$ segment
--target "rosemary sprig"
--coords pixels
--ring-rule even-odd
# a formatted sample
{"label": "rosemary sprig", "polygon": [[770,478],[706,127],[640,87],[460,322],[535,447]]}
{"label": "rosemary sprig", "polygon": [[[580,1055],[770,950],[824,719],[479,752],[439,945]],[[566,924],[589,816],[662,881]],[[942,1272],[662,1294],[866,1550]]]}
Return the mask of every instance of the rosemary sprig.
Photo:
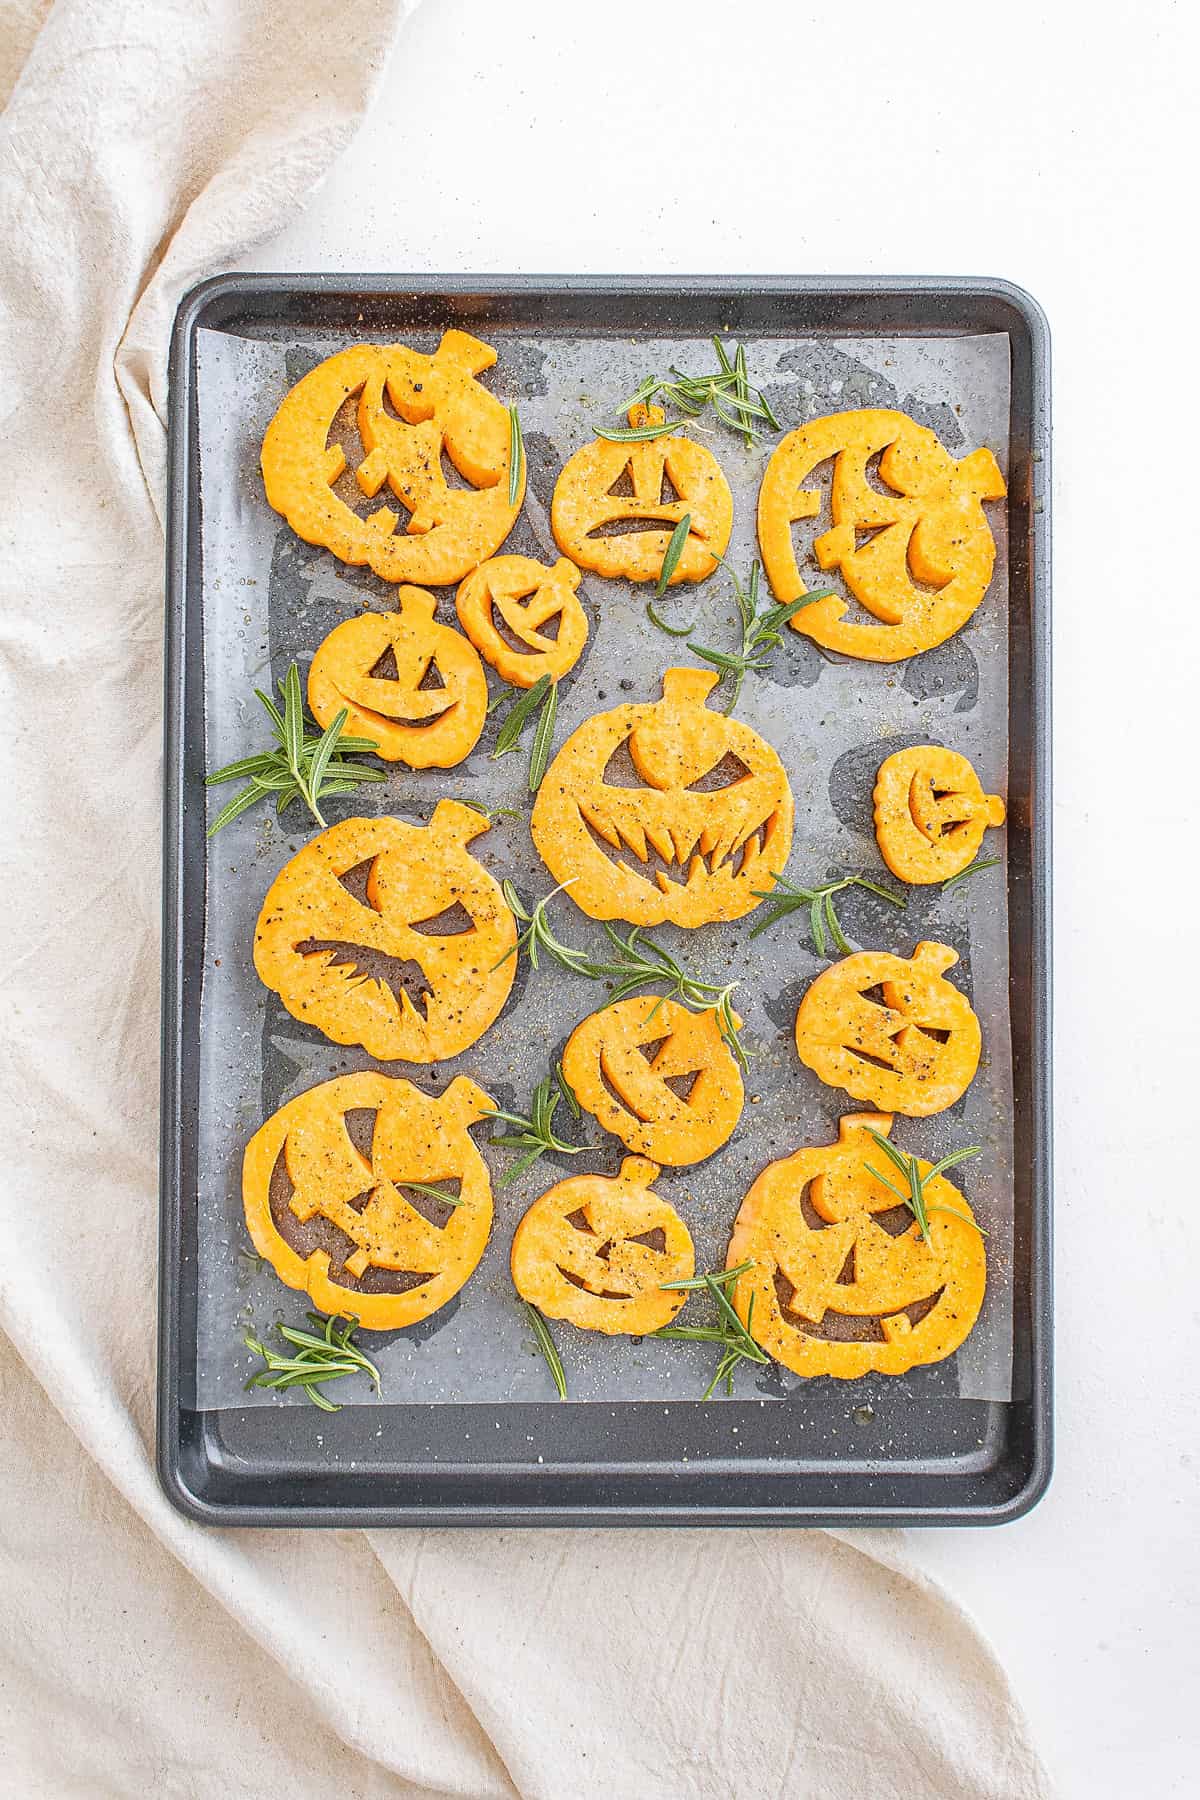
{"label": "rosemary sprig", "polygon": [[[723,422],[741,434],[748,448],[755,443],[755,427],[768,426],[777,431],[783,429],[763,391],[749,384],[744,346],[739,346],[732,361],[720,336],[711,338],[720,365],[715,372],[697,376],[688,375],[672,366],[667,376],[649,376],[619,410],[626,411],[635,404],[650,404],[660,395],[688,418],[696,418],[710,405]],[[679,421],[638,435],[648,436],[675,429]],[[633,434],[602,432],[597,434],[620,441]]]}
{"label": "rosemary sprig", "polygon": [[662,1284],[664,1290],[706,1292],[717,1305],[717,1324],[707,1326],[687,1326],[671,1325],[658,1328],[651,1336],[668,1340],[714,1343],[723,1349],[714,1376],[701,1399],[708,1400],[723,1382],[727,1395],[732,1395],[734,1373],[739,1363],[746,1361],[762,1365],[770,1364],[770,1357],[755,1341],[749,1328],[752,1323],[755,1296],[751,1296],[747,1322],[743,1323],[724,1290],[755,1265],[748,1260],[732,1269],[702,1274],[689,1280]]}
{"label": "rosemary sprig", "polygon": [[247,780],[249,784],[227,802],[208,829],[209,838],[260,800],[274,794],[279,817],[294,800],[302,799],[317,824],[323,828],[327,824],[318,806],[322,796],[349,792],[360,783],[380,783],[387,778],[381,770],[345,759],[349,756],[377,750],[376,740],[342,735],[349,713],[343,708],[324,731],[314,736],[309,734],[298,667],[294,662],[279,685],[282,712],[270,696],[258,689],[253,690],[269,716],[277,747],[231,763],[205,776],[206,787],[234,780]]}
{"label": "rosemary sprig", "polygon": [[665,552],[661,569],[655,589],[655,599],[662,598],[683,554],[691,526],[691,513],[685,513],[679,520],[673,530]]}
{"label": "rosemary sprig", "polygon": [[898,1149],[889,1139],[871,1127],[866,1127],[868,1133],[908,1183],[908,1193],[904,1194],[885,1176],[868,1164],[864,1164],[868,1172],[892,1192],[911,1212],[926,1243],[930,1243],[929,1214],[933,1212],[945,1212],[973,1226],[982,1235],[987,1235],[976,1222],[950,1207],[930,1206],[925,1199],[925,1186],[948,1168],[983,1153],[980,1147],[965,1147],[949,1154],[930,1167],[927,1173],[922,1174],[918,1157]]}
{"label": "rosemary sprig", "polygon": [[1001,860],[998,856],[981,860],[977,858],[965,868],[947,879],[941,885],[941,893],[946,893],[975,874],[999,865]]}
{"label": "rosemary sprig", "polygon": [[529,688],[518,695],[502,722],[490,760],[495,760],[518,749],[525,728],[534,713],[538,713],[529,760],[528,781],[530,793],[537,791],[548,763],[557,711],[557,682],[548,674],[542,676]]}
{"label": "rosemary sprig", "polygon": [[377,1395],[380,1391],[380,1372],[352,1340],[359,1321],[351,1315],[345,1315],[346,1325],[339,1327],[340,1314],[325,1318],[314,1311],[306,1315],[315,1330],[310,1332],[280,1324],[274,1328],[281,1339],[296,1350],[295,1356],[283,1355],[248,1332],[243,1340],[247,1348],[263,1359],[265,1367],[253,1374],[245,1384],[247,1390],[262,1386],[281,1391],[298,1385],[312,1404],[330,1413],[341,1409],[320,1390],[323,1383],[355,1373],[365,1373],[372,1379]]}
{"label": "rosemary sprig", "polygon": [[807,907],[814,948],[820,957],[827,956],[826,928],[841,955],[851,954],[854,947],[845,936],[833,905],[833,896],[847,888],[856,886],[867,890],[901,908],[907,905],[907,897],[893,893],[860,874],[852,874],[808,888],[791,882],[781,872],[772,876],[774,887],[770,890],[754,890],[757,897],[771,902],[763,916],[750,932],[751,939],[797,910]]}
{"label": "rosemary sprig", "polygon": [[567,1387],[564,1367],[546,1321],[540,1310],[529,1301],[523,1299],[522,1303],[538,1347],[547,1365],[561,1401],[567,1399]]}
{"label": "rosemary sprig", "polygon": [[523,1151],[518,1161],[498,1183],[501,1188],[521,1177],[542,1155],[550,1151],[573,1155],[593,1151],[593,1146],[570,1144],[558,1137],[553,1128],[553,1116],[562,1098],[550,1078],[546,1077],[534,1088],[529,1118],[497,1109],[483,1116],[511,1125],[513,1130],[489,1140],[492,1145]]}
{"label": "rosemary sprig", "polygon": [[478,801],[459,797],[459,803],[469,807],[488,820],[489,825],[502,818],[519,818],[521,815],[518,809],[505,806],[490,808]]}
{"label": "rosemary sprig", "polygon": [[524,458],[523,438],[516,404],[508,406],[510,425],[509,467],[509,486],[508,499],[510,507],[516,504]]}
{"label": "rosemary sprig", "polygon": [[733,583],[741,635],[741,649],[731,652],[720,651],[689,641],[689,649],[720,671],[722,680],[731,683],[730,697],[724,710],[729,715],[737,704],[746,672],[761,670],[769,666],[769,652],[783,645],[782,628],[801,608],[828,596],[828,591],[807,594],[791,602],[771,605],[759,611],[761,568],[758,559],[754,561],[747,586],[743,587],[735,572],[714,552],[710,552],[726,569]]}
{"label": "rosemary sprig", "polygon": [[[517,950],[524,949],[534,969],[543,954],[569,971],[593,980],[612,982],[612,1005],[645,987],[664,985],[662,1000],[675,999],[697,1010],[715,1010],[720,1032],[744,1071],[749,1065],[732,1008],[732,995],[738,983],[709,983],[690,975],[674,956],[635,927],[623,939],[610,922],[603,927],[613,951],[612,960],[600,961],[562,942],[555,935],[545,912],[549,901],[571,882],[561,884],[528,911],[510,880],[500,885],[507,905],[525,929],[518,936]],[[502,962],[515,952],[508,951]]]}

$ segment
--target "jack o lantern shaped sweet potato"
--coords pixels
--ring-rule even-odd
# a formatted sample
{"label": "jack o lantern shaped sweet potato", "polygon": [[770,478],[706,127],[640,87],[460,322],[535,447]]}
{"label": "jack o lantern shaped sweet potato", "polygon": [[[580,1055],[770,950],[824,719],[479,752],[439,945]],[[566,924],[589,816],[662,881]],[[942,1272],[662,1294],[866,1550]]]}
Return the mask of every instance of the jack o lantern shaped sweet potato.
{"label": "jack o lantern shaped sweet potato", "polygon": [[784,765],[772,747],[745,723],[709,709],[704,702],[719,678],[714,672],[672,668],[663,675],[663,698],[656,703],[628,703],[590,718],[567,739],[541,782],[530,821],[534,843],[548,868],[587,915],[648,926],[667,921],[688,927],[739,918],[758,905],[772,870],[784,867],[792,841],[793,801]]}
{"label": "jack o lantern shaped sweet potato", "polygon": [[308,703],[316,721],[326,728],[343,708],[348,712],[347,733],[376,740],[380,758],[417,768],[454,766],[465,758],[477,742],[487,714],[487,682],[479,657],[461,634],[435,621],[436,598],[421,588],[402,586],[397,591],[397,612],[386,614],[368,612],[342,622],[324,639],[314,655],[308,678]]}
{"label": "jack o lantern shaped sweet potato", "polygon": [[260,913],[254,940],[255,969],[295,1018],[314,1026],[338,1044],[361,1044],[373,1057],[431,1064],[457,1054],[475,1042],[497,1017],[511,989],[515,967],[516,926],[496,881],[470,854],[466,845],[489,827],[486,819],[466,805],[443,799],[426,827],[388,817],[348,819],[323,831],[288,862],[271,885]]}
{"label": "jack o lantern shaped sweet potato", "polygon": [[616,1178],[591,1175],[561,1181],[531,1206],[518,1225],[511,1249],[511,1272],[518,1293],[547,1316],[610,1335],[644,1335],[670,1323],[687,1298],[686,1292],[664,1290],[663,1283],[691,1280],[695,1270],[694,1250],[688,1229],[671,1206],[651,1190],[659,1169],[653,1161],[628,1156]]}
{"label": "jack o lantern shaped sweet potato", "polygon": [[577,1025],[562,1054],[562,1073],[582,1106],[629,1148],[665,1165],[680,1166],[703,1161],[729,1139],[741,1114],[744,1092],[737,1061],[721,1034],[715,1010],[696,1012],[673,1000],[639,994],[602,1009]]}
{"label": "jack o lantern shaped sweet potato", "polygon": [[[551,525],[558,547],[577,564],[606,577],[620,577],[636,582],[658,580],[673,530],[686,515],[690,520],[688,536],[670,583],[699,582],[712,575],[729,542],[733,516],[733,498],[721,468],[709,450],[686,437],[670,435],[633,443],[597,439],[574,453],[559,475],[552,502]],[[628,420],[633,428],[664,423],[662,408],[631,407]]]}
{"label": "jack o lantern shaped sweet potato", "polygon": [[[794,521],[817,517],[822,505],[821,490],[803,485],[821,463],[835,457],[831,494],[832,528],[814,541],[813,552],[821,570],[838,570],[854,598],[878,623],[846,621],[847,602],[837,596],[814,601],[794,614],[790,627],[828,649],[870,661],[893,662],[940,644],[965,624],[982,600],[991,578],[996,546],[981,503],[1004,497],[1007,488],[993,454],[984,448],[956,461],[931,432],[896,410],[868,409],[818,418],[786,435],[773,453],[763,477],[758,508],[758,532],[765,570],[776,599],[783,604],[802,597],[807,590],[798,568],[792,530]],[[877,461],[877,483],[868,472]]]}
{"label": "jack o lantern shaped sweet potato", "polygon": [[513,555],[493,557],[470,574],[459,588],[456,601],[459,624],[479,653],[511,685],[529,689],[545,674],[556,681],[575,665],[588,639],[588,618],[577,596],[581,573],[568,558],[560,558],[551,569],[531,558]]}
{"label": "jack o lantern shaped sweet potato", "polygon": [[947,1108],[965,1092],[977,1070],[981,1048],[980,1024],[966,997],[943,977],[959,960],[953,948],[932,941],[917,944],[911,959],[870,951],[854,953],[825,970],[807,990],[798,1009],[795,1031],[799,1058],[829,1085],[841,1088],[854,1097],[911,1117],[927,1116]]}
{"label": "jack o lantern shaped sweet potato", "polygon": [[[493,1214],[489,1172],[467,1132],[493,1105],[473,1081],[459,1076],[441,1097],[430,1096],[406,1081],[367,1071],[339,1077],[307,1090],[275,1113],[250,1140],[243,1161],[243,1200],[247,1225],[255,1247],[289,1287],[306,1292],[322,1312],[353,1314],[367,1330],[397,1329],[424,1319],[459,1291],[476,1267],[488,1240]],[[445,1200],[421,1190],[435,1187]]]}
{"label": "jack o lantern shaped sweet potato", "polygon": [[927,884],[944,881],[965,869],[977,855],[986,829],[1004,823],[1006,809],[1000,796],[986,795],[968,758],[939,746],[924,745],[900,751],[887,758],[879,769],[873,797],[876,836],[883,859],[895,876],[911,884]]}
{"label": "jack o lantern shaped sweet potato", "polygon": [[[894,1375],[950,1356],[970,1334],[982,1306],[986,1280],[984,1243],[965,1197],[942,1175],[924,1183],[929,1234],[926,1240],[912,1212],[875,1173],[882,1157],[867,1128],[888,1135],[892,1121],[886,1113],[843,1116],[837,1144],[799,1151],[769,1164],[750,1188],[738,1214],[727,1253],[727,1268],[753,1264],[728,1291],[737,1312],[760,1346],[797,1375],[854,1378],[873,1372]],[[920,1162],[921,1175],[928,1176],[930,1165]]]}
{"label": "jack o lantern shaped sweet potato", "polygon": [[[514,501],[509,499],[510,417],[504,405],[474,378],[497,362],[495,350],[460,330],[448,330],[431,356],[402,345],[354,345],[321,362],[286,394],[265,435],[261,461],[267,499],[304,541],[325,547],[348,565],[367,565],[384,580],[439,586],[455,582],[500,546],[512,526],[524,497],[525,471],[523,458]],[[347,436],[352,410],[363,454],[350,480],[342,437]],[[386,485],[391,501],[363,514],[362,501],[374,502]]]}

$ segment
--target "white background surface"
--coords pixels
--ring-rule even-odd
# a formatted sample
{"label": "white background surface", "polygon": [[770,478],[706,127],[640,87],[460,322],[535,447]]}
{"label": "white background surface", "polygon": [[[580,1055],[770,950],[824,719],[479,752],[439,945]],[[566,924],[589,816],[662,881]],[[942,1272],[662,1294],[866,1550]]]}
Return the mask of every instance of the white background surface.
{"label": "white background surface", "polygon": [[1200,1581],[1195,1507],[1200,1411],[1195,1346],[1200,1190],[1188,1129],[1200,1086],[1195,980],[1186,951],[1195,930],[1195,739],[1200,607],[1195,548],[1195,73],[1200,42],[1191,8],[1146,0],[1135,8],[865,4],[854,7],[627,3],[573,9],[563,0],[427,0],[400,38],[382,103],[341,166],[303,216],[245,266],[299,270],[924,273],[1004,275],[1030,288],[1048,312],[1054,339],[1058,1413],[1057,1473],[1048,1498],[1028,1519],[997,1532],[913,1533],[911,1548],[970,1610],[997,1646],[1067,1800],[1127,1793],[1154,1800],[1197,1792]]}

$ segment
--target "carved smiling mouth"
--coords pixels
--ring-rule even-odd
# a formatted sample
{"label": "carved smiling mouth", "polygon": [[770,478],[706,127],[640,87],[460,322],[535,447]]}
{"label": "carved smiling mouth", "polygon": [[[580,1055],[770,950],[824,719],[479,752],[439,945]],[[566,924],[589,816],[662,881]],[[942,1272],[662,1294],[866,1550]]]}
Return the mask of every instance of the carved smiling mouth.
{"label": "carved smiling mouth", "polygon": [[435,713],[419,718],[411,718],[379,711],[368,707],[358,700],[345,694],[340,688],[336,688],[339,697],[355,710],[363,719],[391,729],[400,728],[416,730],[429,729],[451,715],[459,703],[455,700],[450,700]]}
{"label": "carved smiling mouth", "polygon": [[[702,848],[709,829],[694,833],[675,827],[666,828],[625,823],[578,802],[579,816],[592,841],[616,867],[643,879],[653,879],[664,893],[669,886],[686,886],[717,874],[723,867],[734,880],[750,873],[753,866],[760,861],[778,821],[773,810],[732,842],[724,832],[708,849]],[[623,854],[631,851],[639,866],[633,868]]]}

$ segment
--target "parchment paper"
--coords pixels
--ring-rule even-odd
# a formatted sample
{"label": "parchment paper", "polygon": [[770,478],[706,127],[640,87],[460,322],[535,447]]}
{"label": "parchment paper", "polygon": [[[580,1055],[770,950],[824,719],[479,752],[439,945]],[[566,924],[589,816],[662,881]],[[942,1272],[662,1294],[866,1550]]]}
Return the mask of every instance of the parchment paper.
{"label": "parchment paper", "polygon": [[[227,826],[209,845],[206,952],[202,999],[197,1403],[207,1409],[282,1402],[242,1385],[256,1362],[240,1344],[245,1323],[300,1322],[306,1302],[249,1257],[239,1191],[243,1144],[267,1115],[305,1088],[345,1070],[380,1066],[293,1020],[256,978],[251,957],[254,922],[270,880],[313,831],[297,806],[280,826],[267,805]],[[288,386],[348,339],[314,332],[288,342],[205,331],[197,335],[208,768],[259,749],[268,736],[253,686],[274,686],[293,659],[302,666],[335,623],[365,608],[392,609],[390,585],[301,542],[266,505],[257,464],[263,431]],[[788,875],[805,885],[855,869],[887,882],[871,829],[871,793],[878,764],[892,751],[917,742],[943,743],[968,755],[987,791],[1005,793],[1007,760],[1007,547],[1003,504],[987,509],[999,550],[991,590],[968,626],[941,648],[894,666],[830,659],[792,632],[766,675],[748,677],[737,711],[782,753],[796,797],[796,829]],[[1005,870],[999,867],[951,890],[911,889],[905,913],[855,889],[838,896],[839,918],[852,941],[908,955],[922,937],[953,944],[962,959],[950,978],[970,996],[983,1025],[984,1061],[965,1097],[933,1119],[895,1122],[894,1141],[931,1159],[966,1142],[987,1153],[953,1174],[987,1232],[988,1291],[980,1321],[956,1358],[887,1383],[888,1396],[1006,1400],[1012,1391],[1012,1123]],[[734,1214],[749,1184],[767,1160],[837,1138],[837,1119],[857,1104],[799,1065],[792,1035],[797,1002],[821,968],[801,912],[750,942],[754,922],[654,933],[704,979],[741,981],[736,998],[752,1058],[743,1117],[730,1143],[699,1167],[664,1172],[655,1186],[687,1220],[701,1269],[721,1267]],[[1008,468],[1009,340],[997,336],[747,342],[749,366],[786,428],[823,413],[863,406],[897,406],[933,429],[956,455],[986,444]],[[406,1333],[362,1334],[381,1370],[385,1402],[539,1400],[553,1393],[509,1281],[511,1235],[527,1205],[566,1173],[615,1172],[625,1151],[588,1117],[577,1127],[560,1107],[556,1123],[596,1154],[542,1159],[522,1180],[496,1190],[495,1228],[479,1269],[454,1301]],[[555,560],[548,508],[558,469],[651,369],[711,367],[708,342],[495,332],[500,363],[483,379],[502,400],[519,402],[530,474],[526,505],[503,550]],[[437,1067],[382,1066],[436,1092],[467,1071],[507,1109],[527,1111],[531,1092],[577,1022],[605,1001],[604,989],[554,968],[534,974],[523,963],[504,1015],[470,1051]],[[522,809],[472,846],[497,877],[511,876],[528,902],[553,886],[529,839],[525,756],[491,760],[494,718],[468,762],[450,771],[392,769],[386,782],[328,802],[328,819],[390,811],[425,822],[442,794]],[[587,716],[626,697],[657,699],[663,668],[695,659],[645,618],[646,588],[586,575],[579,590],[592,624],[586,655],[561,686],[557,745]],[[716,1360],[710,1347],[600,1337],[554,1323],[573,1402],[698,1398]],[[736,499],[729,561],[749,571],[758,487],[775,435],[750,450],[721,427],[703,438],[722,462]],[[661,610],[713,647],[735,648],[735,607],[722,574],[671,594]],[[784,1371],[741,1366],[734,1391],[803,1401],[807,1384]],[[552,915],[561,938],[599,950],[602,930],[563,897]],[[341,1404],[378,1403],[365,1381],[342,1380],[333,1392]],[[513,1163],[475,1131],[497,1181]],[[453,589],[440,592],[439,618],[454,624]],[[984,854],[1004,855],[1004,832],[990,832]],[[437,334],[413,331],[405,340],[432,350]],[[234,791],[210,789],[212,815]]]}

